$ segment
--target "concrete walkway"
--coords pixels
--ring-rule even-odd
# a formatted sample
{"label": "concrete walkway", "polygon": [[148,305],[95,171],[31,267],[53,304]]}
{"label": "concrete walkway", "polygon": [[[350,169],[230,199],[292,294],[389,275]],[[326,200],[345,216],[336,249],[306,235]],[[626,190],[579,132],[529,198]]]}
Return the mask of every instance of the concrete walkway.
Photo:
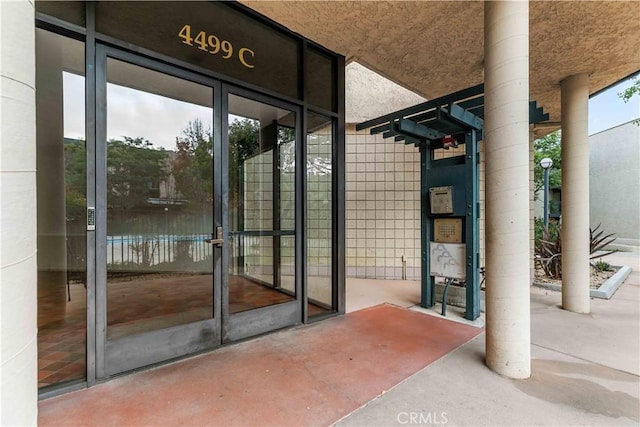
{"label": "concrete walkway", "polygon": [[438,318],[388,304],[382,304],[306,326],[281,331],[171,364],[121,377],[95,387],[41,402],[39,406],[39,425],[44,426],[228,426],[271,426],[330,425],[377,396],[479,334],[481,329]]}
{"label": "concrete walkway", "polygon": [[[573,314],[560,309],[561,293],[531,287],[532,357],[532,377],[527,380],[513,381],[493,373],[484,365],[485,332],[462,344],[481,330],[436,319],[439,308],[425,310],[415,307],[419,299],[419,283],[350,279],[347,288],[347,309],[351,314],[307,326],[282,331],[194,358],[117,379],[96,387],[40,403],[40,425],[316,425],[363,426],[429,425],[640,425],[640,253],[613,255],[606,260],[612,264],[632,266],[633,271],[611,300],[592,299],[590,315]],[[384,301],[414,309],[384,308],[359,310]],[[447,319],[462,321],[460,312],[450,306]],[[454,338],[464,330],[467,338]],[[414,311],[425,311],[431,316],[421,315]]]}
{"label": "concrete walkway", "polygon": [[340,426],[447,425],[640,425],[640,253],[616,253],[605,260],[611,264],[631,266],[633,271],[611,300],[591,299],[591,314],[581,315],[561,310],[561,293],[535,288],[531,289],[532,355],[532,378],[519,381],[507,379],[492,372],[484,364],[484,333],[411,377],[399,385],[338,422]]}

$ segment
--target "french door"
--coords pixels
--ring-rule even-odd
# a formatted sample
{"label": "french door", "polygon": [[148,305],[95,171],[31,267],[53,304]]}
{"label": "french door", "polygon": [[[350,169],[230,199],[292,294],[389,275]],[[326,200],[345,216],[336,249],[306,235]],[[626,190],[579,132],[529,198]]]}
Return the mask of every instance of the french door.
{"label": "french door", "polygon": [[301,140],[299,109],[228,86],[218,81],[105,46],[98,46],[96,69],[96,149],[95,160],[96,304],[96,376],[100,378],[209,349],[229,342],[301,322],[301,281],[296,273],[297,216],[296,211],[296,141]]}

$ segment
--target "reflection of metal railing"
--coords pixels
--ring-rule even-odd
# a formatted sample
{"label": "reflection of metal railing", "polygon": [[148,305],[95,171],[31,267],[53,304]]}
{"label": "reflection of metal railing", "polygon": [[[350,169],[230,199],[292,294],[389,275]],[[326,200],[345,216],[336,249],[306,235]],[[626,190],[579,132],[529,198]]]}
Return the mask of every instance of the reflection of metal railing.
{"label": "reflection of metal railing", "polygon": [[206,243],[206,239],[210,239],[210,234],[155,235],[151,234],[144,235],[123,235],[107,236],[107,264],[114,267],[132,265],[143,267],[156,267],[164,265],[168,266],[177,262],[191,262],[196,263],[205,261],[211,257],[213,248]]}

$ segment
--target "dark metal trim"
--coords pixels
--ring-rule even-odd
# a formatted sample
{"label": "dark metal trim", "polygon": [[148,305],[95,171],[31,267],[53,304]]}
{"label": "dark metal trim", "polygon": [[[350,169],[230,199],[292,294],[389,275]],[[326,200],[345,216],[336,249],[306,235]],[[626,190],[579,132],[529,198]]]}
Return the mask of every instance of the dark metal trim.
{"label": "dark metal trim", "polygon": [[226,342],[235,341],[287,327],[296,325],[301,323],[300,312],[300,300],[294,301],[232,314],[228,319],[227,333],[225,339]]}
{"label": "dark metal trim", "polygon": [[[301,265],[299,273],[302,283],[300,298],[302,306],[301,315],[302,322],[306,324],[309,320],[308,309],[308,264],[308,190],[308,165],[307,158],[308,154],[307,147],[308,135],[309,131],[308,126],[308,109],[303,107],[301,115],[300,129],[302,133],[300,140],[300,149],[295,152],[300,151],[302,160],[300,170],[300,176],[302,183],[302,190],[296,198],[296,212],[300,213],[301,219],[296,218],[296,224],[302,232],[302,238],[300,246]],[[305,106],[307,102],[306,83],[306,65],[307,41],[305,40],[301,45],[301,50],[299,58],[299,68],[301,75],[301,96]],[[297,268],[295,273],[298,274]]]}
{"label": "dark metal trim", "polygon": [[[85,9],[87,26],[85,46],[85,110],[86,172],[86,194],[87,206],[96,206],[96,137],[97,97],[96,86],[97,82],[96,69],[95,20],[95,3],[88,2]],[[95,385],[97,376],[96,367],[97,352],[96,311],[96,241],[96,231],[87,231],[86,246],[87,289],[86,304],[87,313],[86,358],[86,372],[87,386]]]}
{"label": "dark metal trim", "polygon": [[448,116],[456,121],[463,126],[468,127],[475,129],[482,129],[484,124],[483,120],[477,116],[469,112],[460,106],[454,103],[450,103],[448,110]]}
{"label": "dark metal trim", "polygon": [[105,345],[105,377],[172,359],[181,356],[216,347],[220,345],[219,325],[216,319],[210,319],[134,335],[107,341]]}
{"label": "dark metal trim", "polygon": [[295,230],[272,230],[274,231],[268,230],[244,230],[240,231],[228,231],[227,235],[234,236],[258,236],[271,237],[290,236],[295,235]]}
{"label": "dark metal trim", "polygon": [[333,199],[334,203],[333,214],[333,265],[333,279],[334,287],[333,291],[334,307],[340,314],[344,314],[346,309],[345,265],[346,261],[345,238],[346,234],[345,227],[345,205],[346,201],[345,168],[345,137],[346,133],[345,114],[345,64],[344,57],[338,57],[335,64],[338,117],[334,121],[335,128],[334,130],[332,175],[333,181]]}
{"label": "dark metal trim", "polygon": [[308,318],[307,324],[311,324],[329,319],[335,317],[336,317],[341,315],[345,313],[340,313],[336,311],[331,311],[313,316]]}
{"label": "dark metal trim", "polygon": [[[84,27],[74,24],[68,22],[52,16],[44,14],[40,12],[35,12],[35,19],[36,27],[45,30],[55,32],[55,33],[79,40],[84,39],[87,33],[87,29]],[[87,18],[87,28],[95,28],[94,23],[90,24]],[[88,4],[92,2],[88,2],[86,8],[88,10],[94,6]]]}
{"label": "dark metal trim", "polygon": [[466,217],[464,222],[466,239],[466,307],[465,318],[469,320],[474,320],[478,318],[480,314],[480,301],[479,250],[479,212],[478,208],[479,200],[479,145],[476,130],[472,129],[465,134],[465,144],[466,148],[465,159],[465,193]]}
{"label": "dark metal trim", "polygon": [[[463,132],[468,128],[483,130],[484,104],[484,83],[468,88],[410,107],[363,122],[356,125],[357,131],[369,128],[372,135],[382,132],[384,138],[394,137],[399,133],[405,136],[425,138],[433,140],[440,137],[425,136],[423,131],[418,131],[410,122],[424,125],[428,124],[437,131],[447,134]],[[539,123],[549,119],[549,114],[544,112],[543,107],[538,107],[536,101],[529,101],[529,123]]]}
{"label": "dark metal trim", "polygon": [[[214,219],[213,230],[217,230],[217,227],[222,227],[223,232],[223,240],[228,243],[228,236],[224,235],[226,229],[223,222],[224,216],[223,212],[228,211],[228,199],[224,196],[225,180],[229,178],[223,167],[227,163],[223,161],[224,150],[222,142],[222,136],[223,122],[228,115],[226,113],[228,105],[224,105],[221,82],[217,82],[213,89],[213,177]],[[223,302],[223,280],[226,275],[224,272],[228,271],[228,264],[225,264],[224,256],[225,250],[219,246],[214,249],[214,259],[213,274],[214,284],[213,293],[214,301],[213,305],[214,311],[213,315],[214,319],[218,319],[217,323],[220,345],[222,342],[224,317],[222,312]],[[222,246],[231,246],[222,244]]]}
{"label": "dark metal trim", "polygon": [[88,381],[83,380],[77,380],[75,381],[49,386],[39,389],[38,397],[38,401],[42,401],[65,394],[75,391],[83,390],[89,387]]}
{"label": "dark metal trim", "polygon": [[230,256],[231,246],[229,236],[230,225],[229,218],[229,161],[229,144],[228,140],[229,126],[228,114],[229,106],[229,94],[226,85],[222,84],[220,91],[220,112],[215,115],[220,116],[219,139],[220,151],[213,158],[219,157],[216,162],[219,167],[219,174],[221,175],[219,192],[221,209],[220,218],[223,231],[223,240],[228,243],[222,245],[221,252],[220,286],[221,290],[221,339],[223,343],[227,340],[229,325],[229,284]]}
{"label": "dark metal trim", "polygon": [[298,316],[298,322],[306,322],[306,315],[307,303],[306,305],[308,283],[307,278],[307,204],[307,169],[306,130],[305,126],[306,114],[306,109],[300,109],[296,111],[296,136],[295,159],[296,163],[295,174],[295,224],[296,228],[295,247],[295,288],[300,310]]}
{"label": "dark metal trim", "polygon": [[[273,122],[274,141],[272,157],[272,227],[275,232],[280,231],[281,225],[281,211],[280,194],[281,186],[280,163],[281,156],[280,153],[280,147],[278,139],[278,127],[277,120]],[[273,286],[279,289],[281,282],[280,278],[281,268],[281,236],[274,233],[272,241],[273,265]],[[297,147],[294,140],[294,149],[298,148]]]}
{"label": "dark metal trim", "polygon": [[431,237],[432,237],[431,221],[429,221],[428,196],[428,175],[427,171],[430,169],[431,157],[431,151],[425,142],[421,142],[419,146],[421,168],[420,166],[420,200],[421,222],[421,306],[427,308],[432,307],[435,303],[435,293],[434,278],[430,275],[429,253]]}
{"label": "dark metal trim", "polygon": [[484,84],[480,84],[478,85],[445,95],[423,103],[410,107],[366,121],[356,125],[356,130],[358,131],[390,121],[398,117],[407,117],[438,106],[451,103],[482,94],[484,89]]}
{"label": "dark metal trim", "polygon": [[417,123],[411,120],[401,119],[393,123],[393,127],[395,132],[417,139],[429,139],[431,140],[441,138],[445,135],[442,132],[432,129],[422,124]]}
{"label": "dark metal trim", "polygon": [[95,237],[96,241],[95,295],[96,313],[95,317],[96,333],[96,378],[103,378],[106,372],[105,357],[106,352],[107,310],[106,304],[107,296],[107,273],[106,269],[107,263],[105,250],[101,247],[100,242],[106,242],[107,236],[107,208],[106,191],[101,191],[106,189],[107,162],[106,137],[106,98],[107,94],[106,59],[105,46],[96,45],[96,61],[95,65],[96,75],[95,97],[96,101],[95,162],[96,225]]}

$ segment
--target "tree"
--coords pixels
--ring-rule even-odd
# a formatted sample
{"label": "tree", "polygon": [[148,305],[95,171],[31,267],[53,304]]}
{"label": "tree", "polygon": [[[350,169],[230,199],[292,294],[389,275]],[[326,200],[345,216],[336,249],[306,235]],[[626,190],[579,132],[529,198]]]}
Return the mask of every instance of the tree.
{"label": "tree", "polygon": [[239,202],[240,180],[244,179],[243,175],[243,166],[245,161],[259,153],[260,149],[260,141],[259,137],[260,131],[260,122],[256,120],[246,119],[235,119],[229,126],[229,203],[230,207],[237,207]]}
{"label": "tree", "polygon": [[640,77],[636,76],[633,81],[632,85],[628,88],[626,89],[622,92],[618,93],[618,95],[625,103],[627,102],[636,94],[640,95]]}
{"label": "tree", "polygon": [[211,204],[213,199],[213,136],[210,128],[206,129],[199,118],[189,122],[187,126],[183,131],[183,137],[176,137],[176,155],[171,163],[172,171],[175,181],[177,190],[182,197],[193,203],[200,205]]}
{"label": "tree", "polygon": [[109,207],[125,210],[146,205],[148,198],[153,196],[153,189],[168,177],[167,164],[167,152],[162,148],[156,148],[147,140],[143,138],[133,138],[124,136],[122,140],[108,140],[107,145],[107,199]]}
{"label": "tree", "polygon": [[[640,95],[640,76],[636,75],[630,87],[626,89],[622,92],[618,93],[618,96],[626,103],[635,95]],[[634,119],[634,123],[640,126],[640,118],[639,118],[635,120]]]}
{"label": "tree", "polygon": [[544,170],[540,165],[540,161],[544,158],[552,158],[553,164],[549,171],[549,188],[556,188],[561,186],[561,131],[558,130],[534,141],[534,193],[537,194],[544,186]]}
{"label": "tree", "polygon": [[66,218],[69,223],[80,222],[83,227],[86,209],[86,154],[85,141],[80,140],[64,139],[64,146],[65,168],[65,190]]}

